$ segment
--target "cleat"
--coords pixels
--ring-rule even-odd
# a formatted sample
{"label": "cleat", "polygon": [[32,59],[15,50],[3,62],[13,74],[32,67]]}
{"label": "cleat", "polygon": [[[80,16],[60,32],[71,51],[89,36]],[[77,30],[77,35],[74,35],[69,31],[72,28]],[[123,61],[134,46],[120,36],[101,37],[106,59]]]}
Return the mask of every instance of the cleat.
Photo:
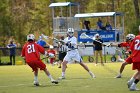
{"label": "cleat", "polygon": [[54,80],[50,82],[52,82],[52,83],[56,84],[60,83],[58,81]]}
{"label": "cleat", "polygon": [[39,82],[34,81],[34,85],[36,86],[40,86]]}
{"label": "cleat", "polygon": [[93,73],[89,73],[92,78],[96,78],[96,77]]}
{"label": "cleat", "polygon": [[116,78],[121,78],[122,76],[120,74],[115,77]]}
{"label": "cleat", "polygon": [[132,86],[128,89],[131,91],[138,91],[140,90],[136,88],[136,85],[130,85]]}
{"label": "cleat", "polygon": [[57,67],[60,68],[61,68],[61,66]]}
{"label": "cleat", "polygon": [[128,88],[130,88],[132,84],[133,83],[129,81],[127,82]]}
{"label": "cleat", "polygon": [[63,76],[61,77],[58,78],[60,79],[65,79],[65,77]]}

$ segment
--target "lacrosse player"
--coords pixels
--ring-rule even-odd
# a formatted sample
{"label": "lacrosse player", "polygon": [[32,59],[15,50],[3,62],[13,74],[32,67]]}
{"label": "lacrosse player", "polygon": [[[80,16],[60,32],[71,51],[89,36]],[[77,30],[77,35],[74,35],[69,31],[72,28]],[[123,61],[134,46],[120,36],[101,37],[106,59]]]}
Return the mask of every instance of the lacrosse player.
{"label": "lacrosse player", "polygon": [[51,44],[49,47],[49,50],[47,50],[48,55],[50,64],[53,66],[54,64],[55,59],[56,55],[56,51],[55,51],[53,46]]}
{"label": "lacrosse player", "polygon": [[25,60],[27,64],[31,67],[34,73],[34,84],[35,86],[39,86],[38,75],[38,69],[43,70],[45,73],[50,79],[52,83],[58,84],[58,81],[54,80],[50,74],[50,72],[46,69],[46,65],[41,61],[40,57],[40,53],[43,54],[47,55],[47,52],[45,52],[44,48],[41,46],[35,43],[35,38],[33,34],[29,34],[28,36],[27,34],[27,40],[28,42],[23,46],[21,55]]}
{"label": "lacrosse player", "polygon": [[[135,37],[131,44],[130,48],[132,52],[132,53],[126,60],[126,62],[132,62],[133,63],[132,70],[137,70],[136,74],[135,72],[134,74],[128,82],[127,82],[129,90],[131,91],[135,91],[140,90],[136,88],[136,84],[139,82],[140,78],[140,35],[139,35]],[[140,25],[139,27],[139,33],[140,31]]]}
{"label": "lacrosse player", "polygon": [[[111,46],[124,47],[125,47],[127,51],[125,53],[127,56],[128,58],[130,51],[131,53],[130,46],[132,42],[135,37],[135,35],[133,34],[128,34],[126,37],[126,42],[122,42],[118,44],[115,44],[111,43]],[[125,60],[124,60],[120,68],[119,73],[115,78],[121,78],[122,77],[122,73],[124,69],[127,64],[131,64],[133,62],[125,62]]]}
{"label": "lacrosse player", "polygon": [[88,71],[88,73],[92,76],[90,77],[95,78],[95,76],[84,63],[80,55],[79,54],[78,50],[77,49],[77,39],[74,35],[73,37],[74,33],[74,29],[72,28],[68,28],[67,33],[68,36],[65,38],[65,43],[68,49],[67,48],[67,53],[65,57],[64,58],[63,62],[62,63],[62,77],[59,78],[61,79],[65,79],[66,64],[72,60],[72,59],[76,61],[87,71]]}

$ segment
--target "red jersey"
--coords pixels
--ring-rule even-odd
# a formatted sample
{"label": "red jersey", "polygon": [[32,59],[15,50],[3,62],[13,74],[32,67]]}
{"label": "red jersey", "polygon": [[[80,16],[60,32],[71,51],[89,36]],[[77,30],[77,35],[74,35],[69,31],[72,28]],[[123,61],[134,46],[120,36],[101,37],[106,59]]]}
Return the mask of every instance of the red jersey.
{"label": "red jersey", "polygon": [[48,54],[51,53],[55,55],[56,54],[55,51],[56,50],[50,49],[47,51]]}
{"label": "red jersey", "polygon": [[28,42],[23,46],[21,56],[24,57],[25,57],[26,62],[36,61],[40,60],[40,53],[45,54],[45,49],[39,45],[34,42]]}
{"label": "red jersey", "polygon": [[131,56],[134,63],[135,62],[140,62],[140,35],[139,35],[135,37],[131,44],[130,48],[132,52]]}

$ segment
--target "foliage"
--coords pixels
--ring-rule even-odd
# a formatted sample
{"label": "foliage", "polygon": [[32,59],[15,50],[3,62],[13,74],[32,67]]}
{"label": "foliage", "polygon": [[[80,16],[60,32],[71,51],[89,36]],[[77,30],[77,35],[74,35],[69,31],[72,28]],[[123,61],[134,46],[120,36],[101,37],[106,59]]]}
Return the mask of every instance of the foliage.
{"label": "foliage", "polygon": [[[52,20],[51,9],[48,7],[51,2],[76,2],[80,4],[80,11],[81,13],[100,12],[110,11],[123,12],[125,15],[125,33],[133,33],[137,34],[137,31],[136,31],[138,27],[140,19],[137,13],[136,9],[139,10],[138,8],[140,8],[139,5],[140,4],[139,0],[0,0],[0,36],[1,34],[0,41],[3,43],[0,43],[0,46],[5,46],[5,43],[8,43],[9,39],[13,38],[16,42],[21,43],[22,46],[25,41],[26,41],[26,35],[30,33],[34,33],[37,38],[41,33],[43,33],[49,35],[51,35],[52,31]],[[96,19],[91,22],[92,27],[94,27],[97,25],[95,24],[97,19]],[[64,8],[65,11],[64,14],[66,17],[68,13],[68,8]],[[58,8],[56,8],[56,15],[59,15],[60,11],[60,9]],[[72,14],[77,13],[75,7],[71,9],[75,12]],[[134,1],[137,2],[139,3],[134,3]],[[120,20],[119,18],[116,20]],[[91,18],[88,19],[91,20]]]}

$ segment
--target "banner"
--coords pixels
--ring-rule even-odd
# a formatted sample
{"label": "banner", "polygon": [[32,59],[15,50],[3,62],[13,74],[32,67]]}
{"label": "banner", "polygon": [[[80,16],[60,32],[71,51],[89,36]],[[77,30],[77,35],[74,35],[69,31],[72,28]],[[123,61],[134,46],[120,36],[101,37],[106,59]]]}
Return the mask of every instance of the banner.
{"label": "banner", "polygon": [[[103,41],[104,42],[113,42],[117,40],[118,42],[119,38],[119,33],[113,30],[109,31],[105,31],[101,30],[100,31],[94,30],[96,31],[78,31],[78,42],[86,42],[84,43],[89,42],[93,42],[93,40],[92,39],[84,38],[80,38],[81,33],[85,32],[86,34],[92,38],[94,38],[94,35],[98,33]],[[116,37],[116,38],[115,39],[115,37]]]}

